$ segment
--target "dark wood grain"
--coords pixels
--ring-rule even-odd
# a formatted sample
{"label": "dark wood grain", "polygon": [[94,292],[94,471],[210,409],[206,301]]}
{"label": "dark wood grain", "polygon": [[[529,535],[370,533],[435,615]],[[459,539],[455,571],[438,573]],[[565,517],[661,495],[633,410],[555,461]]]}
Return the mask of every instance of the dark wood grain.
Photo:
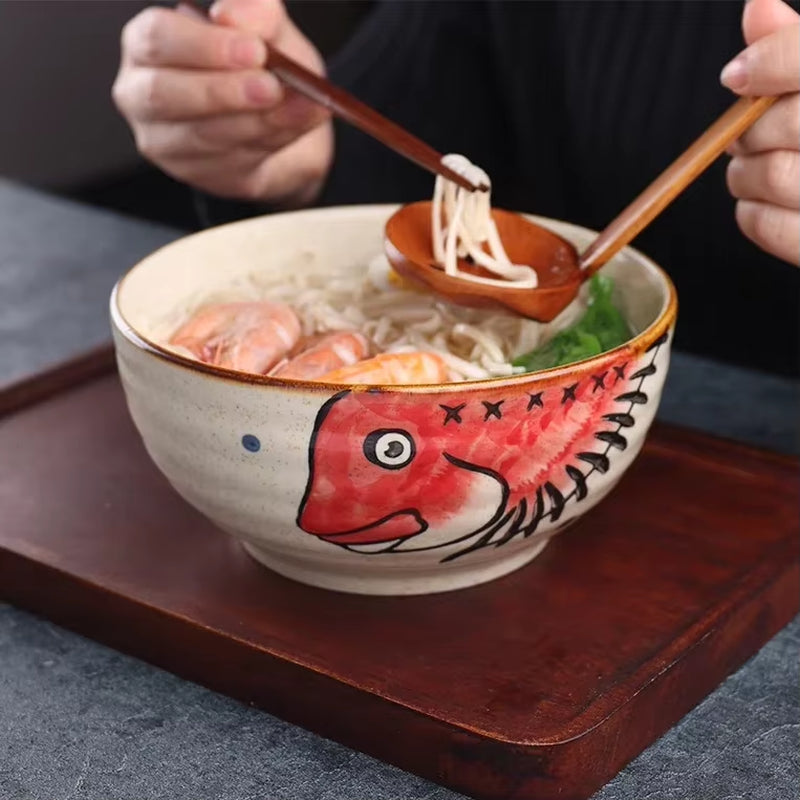
{"label": "dark wood grain", "polygon": [[586,798],[689,710],[786,623],[798,607],[797,461],[671,427],[659,426],[617,491],[524,569],[484,587],[431,597],[375,598],[344,595],[306,587],[266,571],[177,497],[151,464],[131,424],[115,374],[87,380],[58,394],[28,392],[40,402],[5,416],[0,427],[0,583],[4,599],[44,615],[79,632],[474,797],[549,800]]}

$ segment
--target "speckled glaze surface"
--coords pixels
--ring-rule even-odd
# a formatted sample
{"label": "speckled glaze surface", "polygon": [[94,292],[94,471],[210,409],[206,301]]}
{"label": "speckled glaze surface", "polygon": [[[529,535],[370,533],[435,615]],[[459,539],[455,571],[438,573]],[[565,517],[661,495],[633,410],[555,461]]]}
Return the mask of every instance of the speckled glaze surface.
{"label": "speckled glaze surface", "polygon": [[[197,364],[160,349],[165,324],[188,299],[226,292],[247,274],[268,270],[313,272],[362,266],[382,249],[383,225],[395,207],[367,206],[297,212],[244,221],[184,238],[150,255],[118,283],[111,300],[112,325],[120,373],[131,415],[154,462],[184,499],[241,542],[260,563],[296,580],[335,590],[373,594],[418,594],[463,588],[499,577],[530,562],[555,534],[593,507],[611,491],[640,450],[657,408],[668,366],[677,303],[672,285],[655,264],[628,248],[604,269],[616,280],[618,303],[639,335],[627,345],[575,365],[514,378],[436,386],[377,389],[291,382],[243,375]],[[532,217],[583,247],[593,234],[573,226]]]}

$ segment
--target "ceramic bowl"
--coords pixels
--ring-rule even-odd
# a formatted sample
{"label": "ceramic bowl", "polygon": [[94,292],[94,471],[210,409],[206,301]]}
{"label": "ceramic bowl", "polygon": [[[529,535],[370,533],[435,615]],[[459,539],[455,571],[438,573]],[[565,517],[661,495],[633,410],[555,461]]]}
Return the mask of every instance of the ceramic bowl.
{"label": "ceramic bowl", "polygon": [[[629,247],[603,269],[615,279],[615,300],[638,335],[624,346],[576,364],[533,374],[460,384],[375,389],[294,382],[244,375],[191,361],[162,348],[165,324],[192,298],[220,296],[245,275],[266,271],[323,271],[361,266],[383,251],[383,226],[395,207],[365,206],[303,211],[252,219],[191,235],[162,248],[132,268],[115,287],[111,300],[111,318],[119,370],[130,413],[150,456],[178,493],[266,566],[292,579],[330,589],[369,594],[423,594],[467,587],[497,578],[530,562],[556,533],[583,515],[612,490],[640,450],[657,408],[668,367],[677,300],[670,280],[653,262]],[[583,248],[594,233],[569,224],[531,217]]]}

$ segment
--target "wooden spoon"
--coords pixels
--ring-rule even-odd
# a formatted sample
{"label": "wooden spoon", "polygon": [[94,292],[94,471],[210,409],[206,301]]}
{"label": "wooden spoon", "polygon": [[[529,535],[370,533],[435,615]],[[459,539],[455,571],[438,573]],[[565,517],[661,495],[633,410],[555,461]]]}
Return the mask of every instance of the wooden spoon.
{"label": "wooden spoon", "polygon": [[[495,209],[492,213],[507,254],[513,263],[529,265],[537,271],[539,286],[534,289],[491,286],[448,275],[434,260],[432,245],[431,202],[421,202],[403,206],[388,220],[385,231],[386,254],[394,270],[405,278],[422,285],[456,303],[479,307],[505,307],[528,317],[545,322],[552,320],[573,300],[582,284],[626,245],[776,101],[776,97],[740,98],[730,108],[641,194],[617,216],[582,254],[568,241],[514,213]],[[486,276],[490,273],[459,259],[459,269]]]}

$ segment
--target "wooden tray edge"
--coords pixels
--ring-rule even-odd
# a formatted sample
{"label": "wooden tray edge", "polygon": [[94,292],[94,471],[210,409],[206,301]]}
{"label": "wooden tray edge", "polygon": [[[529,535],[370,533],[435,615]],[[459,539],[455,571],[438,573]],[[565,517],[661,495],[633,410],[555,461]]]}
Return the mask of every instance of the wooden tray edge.
{"label": "wooden tray edge", "polygon": [[0,418],[15,412],[32,406],[55,395],[112,371],[115,367],[115,353],[113,344],[107,343],[68,360],[50,365],[42,370],[17,380],[0,386]]}

